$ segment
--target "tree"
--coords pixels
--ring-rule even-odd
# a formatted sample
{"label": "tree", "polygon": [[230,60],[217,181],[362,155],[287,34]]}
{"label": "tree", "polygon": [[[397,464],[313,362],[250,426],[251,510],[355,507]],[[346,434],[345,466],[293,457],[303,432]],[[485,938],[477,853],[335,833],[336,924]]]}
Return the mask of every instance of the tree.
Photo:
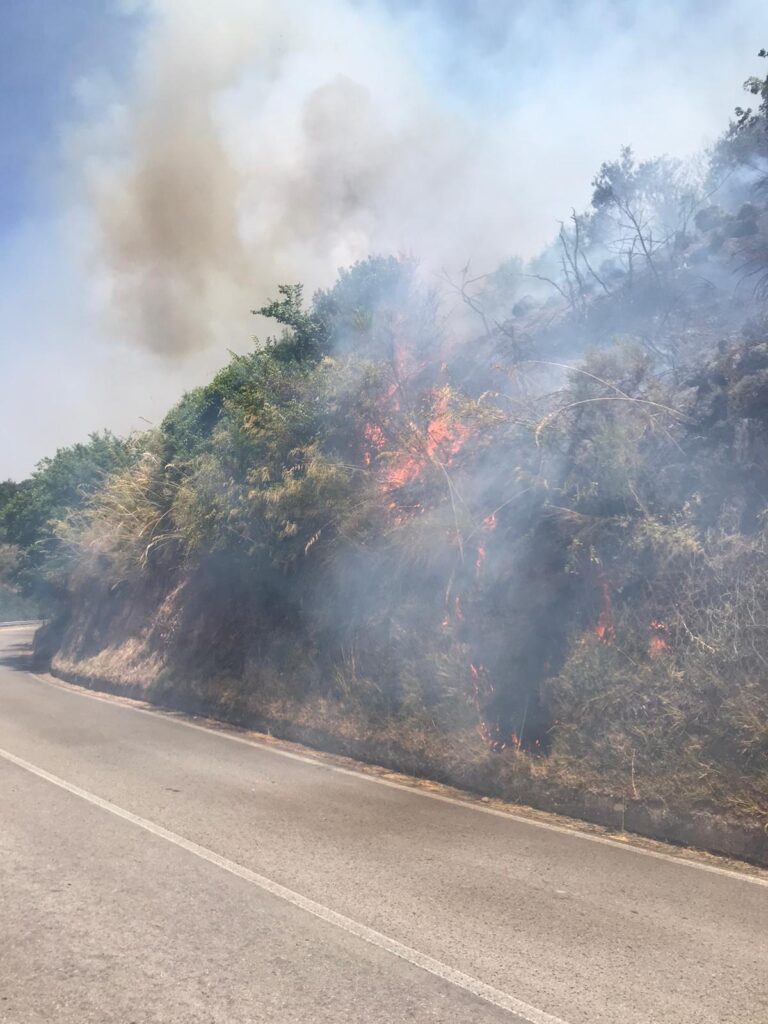
{"label": "tree", "polygon": [[19,489],[19,484],[9,479],[4,481],[0,481],[0,542],[5,537],[5,526],[4,522],[6,510],[11,504]]}
{"label": "tree", "polygon": [[[760,99],[756,108],[737,106],[727,130],[714,149],[712,164],[712,176],[716,179],[739,165],[751,165],[768,156],[768,74],[763,78],[756,75],[748,77],[744,83],[744,91]],[[760,58],[768,58],[768,49],[763,48],[757,53]]]}
{"label": "tree", "polygon": [[52,525],[72,509],[81,506],[88,496],[98,489],[116,468],[129,464],[135,457],[132,445],[108,432],[92,434],[87,442],[58,450],[54,456],[41,461],[30,478],[17,485],[1,514],[5,540],[19,549],[17,578],[25,590],[39,592],[49,590],[44,581],[45,561],[57,544]]}

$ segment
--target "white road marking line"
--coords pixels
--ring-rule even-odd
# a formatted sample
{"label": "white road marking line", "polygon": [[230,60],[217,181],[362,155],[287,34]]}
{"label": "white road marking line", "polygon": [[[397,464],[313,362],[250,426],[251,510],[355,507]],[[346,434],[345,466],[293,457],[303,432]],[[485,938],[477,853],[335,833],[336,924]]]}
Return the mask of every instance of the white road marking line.
{"label": "white road marking line", "polygon": [[417,967],[497,1007],[522,1017],[527,1024],[567,1024],[562,1020],[481,981],[329,908],[239,864],[69,782],[0,748],[0,756],[9,762],[46,781],[228,872],[344,931]]}
{"label": "white road marking line", "polygon": [[688,867],[768,888],[768,878],[749,874],[642,847],[606,836],[593,834],[579,829],[540,820],[427,790],[338,765],[280,748],[251,737],[241,736],[228,731],[224,722],[221,729],[189,721],[177,712],[168,713],[161,710],[122,702],[133,698],[114,699],[114,695],[96,692],[52,678],[46,678],[35,673],[27,673],[40,682],[68,694],[96,700],[114,707],[121,708],[219,737],[269,753],[348,776],[440,802],[571,837],[605,845],[624,852],[642,855],[684,867]]}

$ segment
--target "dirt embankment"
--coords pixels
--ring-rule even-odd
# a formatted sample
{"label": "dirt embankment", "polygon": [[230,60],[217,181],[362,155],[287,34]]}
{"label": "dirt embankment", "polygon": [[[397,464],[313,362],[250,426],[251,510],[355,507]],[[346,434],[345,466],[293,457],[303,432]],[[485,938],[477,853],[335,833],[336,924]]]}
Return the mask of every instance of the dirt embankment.
{"label": "dirt embankment", "polygon": [[[149,701],[157,705],[206,716],[419,777],[428,778],[469,791],[593,822],[618,832],[625,831],[768,865],[768,828],[759,815],[723,815],[708,807],[686,806],[686,793],[646,795],[637,792],[636,779],[624,780],[590,766],[570,763],[553,756],[537,756],[515,748],[493,753],[474,727],[458,728],[449,733],[422,715],[384,719],[365,713],[342,698],[290,686],[272,670],[246,660],[237,674],[221,672],[182,656],[177,646],[184,582],[165,595],[145,594],[143,601],[96,598],[78,605],[69,618],[43,627],[35,640],[39,664],[48,666],[55,676],[87,687]],[[188,647],[196,648],[201,636],[188,636]]]}

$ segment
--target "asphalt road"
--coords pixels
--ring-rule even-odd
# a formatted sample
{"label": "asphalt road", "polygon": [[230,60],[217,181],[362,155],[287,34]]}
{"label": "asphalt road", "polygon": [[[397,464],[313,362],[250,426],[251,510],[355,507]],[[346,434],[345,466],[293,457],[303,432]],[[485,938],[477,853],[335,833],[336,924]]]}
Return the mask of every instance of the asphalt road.
{"label": "asphalt road", "polygon": [[401,785],[294,751],[90,694],[28,673],[20,657],[30,627],[0,628],[0,1019],[4,1024],[113,1022],[120,1024],[288,1022],[347,1024],[389,1022],[527,1022],[538,1024],[763,1024],[768,1020],[768,873],[748,875],[619,843],[439,797],[441,792]]}

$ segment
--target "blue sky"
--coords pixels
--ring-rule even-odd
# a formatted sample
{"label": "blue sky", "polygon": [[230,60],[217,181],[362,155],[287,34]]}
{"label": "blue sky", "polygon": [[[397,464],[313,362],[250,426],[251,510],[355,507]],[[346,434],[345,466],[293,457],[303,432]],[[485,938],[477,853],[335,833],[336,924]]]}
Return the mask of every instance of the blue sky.
{"label": "blue sky", "polygon": [[[62,126],[79,115],[76,86],[80,79],[106,73],[117,80],[129,74],[143,19],[131,6],[106,0],[3,0],[0,12],[0,234],[6,235],[27,218],[44,215],[56,196]],[[424,6],[443,37],[440,46],[432,49],[436,73],[445,73],[447,82],[460,84],[454,72],[471,81],[471,66],[466,45],[469,26],[473,53],[492,51],[502,44],[497,29],[505,23],[497,4],[474,4],[465,0],[442,0],[438,3],[414,4],[412,0],[392,0],[389,7],[400,14]],[[440,55],[455,53],[456,60],[448,59],[446,67],[440,67]]]}
{"label": "blue sky", "polygon": [[81,335],[77,293],[81,283],[60,243],[60,218],[68,206],[71,170],[63,156],[63,134],[78,111],[77,86],[84,75],[104,73],[117,77],[130,69],[138,21],[102,0],[4,0],[0,9],[0,476],[22,477],[38,460],[58,447],[108,423],[108,410],[97,410],[91,427],[87,411],[92,389],[86,384],[83,354],[88,351]]}
{"label": "blue sky", "polygon": [[[40,458],[105,426],[123,432],[157,421],[183,390],[203,381],[235,350],[247,350],[254,328],[249,312],[284,279],[326,284],[337,266],[364,251],[413,251],[438,265],[529,253],[552,236],[558,217],[588,200],[590,179],[601,162],[629,142],[644,156],[666,153],[688,157],[723,130],[747,76],[764,70],[755,52],[768,43],[768,5],[738,0],[323,0],[5,0],[0,4],[0,477],[26,475]],[[158,355],[163,341],[128,323],[132,314],[158,305],[190,306],[209,334],[195,351]],[[152,212],[157,193],[138,187],[159,171],[162,187],[192,204],[178,207],[179,240],[160,237]],[[358,175],[363,204],[350,216],[335,207],[334,179]],[[213,201],[244,237],[236,252],[222,254]],[[207,161],[201,181],[233,181],[233,193],[201,198],[191,168]],[[351,142],[345,135],[348,99],[367,95]],[[179,111],[212,143],[206,150],[178,133]],[[307,133],[307,116],[322,96],[323,132]],[[187,230],[198,218],[205,229],[203,243]],[[204,252],[205,237],[219,248]]]}
{"label": "blue sky", "polygon": [[[55,198],[62,126],[78,114],[77,82],[92,75],[107,74],[118,81],[128,75],[144,20],[131,4],[97,0],[3,0],[0,22],[0,230],[4,234],[27,218],[41,215]],[[569,59],[567,54],[554,52],[562,41],[553,33],[552,48],[537,52],[533,46],[522,59],[508,60],[507,94],[488,84],[485,74],[509,49],[531,40],[527,24],[550,21],[576,30],[587,7],[602,8],[601,18],[631,31],[641,5],[629,0],[593,5],[561,0],[541,0],[533,5],[502,0],[388,0],[384,6],[399,16],[420,15],[422,26],[429,26],[431,37],[415,36],[412,42],[426,73],[437,86],[472,104],[505,103],[514,98],[511,90],[547,73],[555,61]],[[681,0],[668,6],[690,15],[692,35],[679,43],[695,50],[696,31],[710,32],[724,6],[716,0]],[[537,16],[531,23],[531,9]]]}
{"label": "blue sky", "polygon": [[114,74],[129,68],[138,21],[103,0],[3,0],[0,16],[0,230],[6,232],[27,218],[41,215],[52,200],[51,190],[55,188],[61,127],[76,111],[74,91],[79,77],[106,69]]}

